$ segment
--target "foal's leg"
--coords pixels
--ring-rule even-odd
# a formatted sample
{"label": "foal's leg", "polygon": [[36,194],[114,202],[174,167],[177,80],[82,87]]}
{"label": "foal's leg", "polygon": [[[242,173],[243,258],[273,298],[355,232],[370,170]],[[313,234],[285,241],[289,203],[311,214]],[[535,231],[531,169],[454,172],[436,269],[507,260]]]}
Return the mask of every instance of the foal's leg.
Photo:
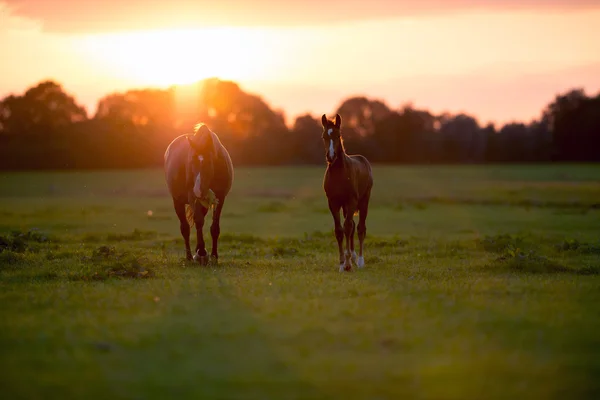
{"label": "foal's leg", "polygon": [[357,263],[357,254],[355,250],[354,243],[354,238],[356,230],[356,225],[353,218],[352,219],[352,232],[350,236],[350,248],[352,260],[355,263]]}
{"label": "foal's leg", "polygon": [[174,208],[177,216],[180,222],[180,231],[185,243],[186,257],[187,260],[192,260],[192,255],[190,247],[190,228],[189,224],[187,220],[185,208],[185,203],[179,202],[173,199]]}
{"label": "foal's leg", "polygon": [[365,265],[363,252],[364,240],[366,236],[366,220],[368,212],[368,208],[370,195],[370,191],[361,200],[359,204],[359,221],[357,229],[358,233],[359,243],[359,254],[357,264],[360,269]]}
{"label": "foal's leg", "polygon": [[207,253],[203,236],[203,228],[205,220],[205,217],[208,211],[208,209],[200,204],[199,200],[196,204],[194,215],[194,221],[196,228],[197,239],[197,243],[194,258],[194,260],[199,261],[201,265],[206,265],[208,261]]}
{"label": "foal's leg", "polygon": [[[356,225],[352,217],[352,232],[350,236],[350,247],[352,262],[357,263],[357,255],[355,251],[354,242],[354,237],[356,229]],[[343,207],[343,214],[345,220],[347,216],[347,211],[346,207]]]}
{"label": "foal's leg", "polygon": [[344,270],[344,262],[343,241],[344,231],[341,224],[340,215],[340,211],[341,205],[335,204],[331,201],[329,201],[329,208],[334,220],[334,226],[335,236],[337,241],[339,253],[339,266],[340,272]]}
{"label": "foal's leg", "polygon": [[347,211],[345,219],[344,227],[344,231],[346,239],[346,247],[344,269],[347,270],[351,270],[352,266],[351,257],[352,259],[351,248],[352,234],[354,230],[354,224],[353,217],[356,210],[356,204],[350,203],[347,207],[346,211]]}
{"label": "foal's leg", "polygon": [[222,208],[223,208],[224,198],[218,198],[218,204],[213,211],[212,222],[210,229],[212,239],[212,243],[211,260],[218,264],[218,241],[220,233],[220,219]]}

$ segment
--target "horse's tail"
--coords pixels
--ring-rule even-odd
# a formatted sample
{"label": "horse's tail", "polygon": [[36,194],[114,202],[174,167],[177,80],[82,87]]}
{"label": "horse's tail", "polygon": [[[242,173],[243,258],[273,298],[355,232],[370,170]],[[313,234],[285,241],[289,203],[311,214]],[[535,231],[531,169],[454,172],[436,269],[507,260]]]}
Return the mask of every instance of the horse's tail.
{"label": "horse's tail", "polygon": [[186,216],[188,223],[191,229],[194,225],[194,208],[188,204],[185,205],[186,212]]}

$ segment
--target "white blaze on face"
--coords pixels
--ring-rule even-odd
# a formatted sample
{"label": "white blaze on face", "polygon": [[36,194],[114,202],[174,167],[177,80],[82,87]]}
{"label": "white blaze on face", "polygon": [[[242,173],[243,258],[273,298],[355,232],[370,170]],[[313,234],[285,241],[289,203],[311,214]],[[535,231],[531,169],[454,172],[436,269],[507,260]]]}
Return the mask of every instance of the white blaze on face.
{"label": "white blaze on face", "polygon": [[333,143],[333,139],[332,141],[331,136],[333,130],[331,129],[328,130],[328,135],[330,136],[329,153],[330,160],[331,158],[332,160],[335,154]]}
{"label": "white blaze on face", "polygon": [[[193,188],[195,196],[199,198],[201,197],[201,175],[202,174],[198,173],[195,180],[194,189]],[[198,155],[198,160],[202,163],[204,157],[200,155],[199,157]]]}

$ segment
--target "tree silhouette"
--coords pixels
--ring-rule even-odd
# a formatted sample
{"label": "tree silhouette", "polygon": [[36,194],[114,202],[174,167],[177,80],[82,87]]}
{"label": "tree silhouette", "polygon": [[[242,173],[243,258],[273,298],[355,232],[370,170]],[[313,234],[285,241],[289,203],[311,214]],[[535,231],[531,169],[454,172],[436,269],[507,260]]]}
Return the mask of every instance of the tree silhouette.
{"label": "tree silhouette", "polygon": [[21,96],[10,95],[2,100],[0,119],[3,134],[14,135],[20,135],[59,134],[73,123],[86,120],[87,116],[85,109],[75,103],[74,98],[63,91],[60,85],[52,81],[44,81],[29,89]]}
{"label": "tree silhouette", "polygon": [[[0,169],[82,168],[135,168],[161,165],[165,148],[176,135],[191,133],[195,123],[203,122],[216,132],[229,150],[236,165],[324,164],[324,151],[320,136],[322,129],[320,119],[308,114],[297,116],[291,129],[285,125],[283,112],[272,108],[258,95],[245,92],[234,82],[211,78],[189,85],[180,85],[165,89],[134,89],[119,93],[111,93],[100,99],[94,117],[88,118],[84,109],[56,82],[44,81],[28,89],[21,95],[11,94],[0,101]],[[481,127],[475,118],[465,113],[436,115],[425,109],[417,109],[408,103],[394,110],[381,101],[359,96],[344,99],[336,111],[342,116],[344,141],[348,153],[365,155],[374,163],[472,163],[574,161],[588,162],[600,160],[600,94],[589,98],[582,89],[573,89],[555,97],[542,111],[539,119],[528,123],[515,121],[496,128],[492,123]]]}

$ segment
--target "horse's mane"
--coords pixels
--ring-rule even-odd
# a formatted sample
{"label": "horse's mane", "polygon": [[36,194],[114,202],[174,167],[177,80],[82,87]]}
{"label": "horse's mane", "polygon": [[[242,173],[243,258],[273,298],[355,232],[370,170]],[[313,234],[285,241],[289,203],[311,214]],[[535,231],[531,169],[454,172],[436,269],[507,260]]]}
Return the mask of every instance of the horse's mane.
{"label": "horse's mane", "polygon": [[218,137],[213,131],[208,128],[208,126],[203,123],[199,123],[194,126],[194,142],[198,143],[202,143],[207,140],[206,136],[210,137],[212,146],[212,152],[211,152],[214,157],[217,157],[219,153],[219,147],[222,145]]}

